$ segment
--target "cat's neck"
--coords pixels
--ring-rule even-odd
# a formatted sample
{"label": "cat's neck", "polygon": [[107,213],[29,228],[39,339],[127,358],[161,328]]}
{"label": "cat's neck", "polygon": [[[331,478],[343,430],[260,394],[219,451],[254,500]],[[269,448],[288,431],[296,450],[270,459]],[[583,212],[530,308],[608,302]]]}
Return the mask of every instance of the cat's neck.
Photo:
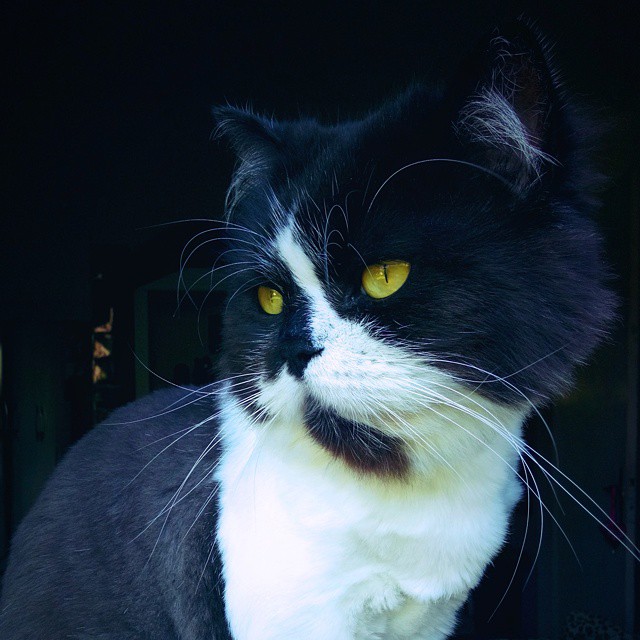
{"label": "cat's neck", "polygon": [[[302,420],[291,414],[264,424],[254,424],[232,395],[221,399],[221,421],[226,448],[216,475],[220,483],[220,514],[218,539],[226,560],[227,608],[233,630],[242,638],[300,637],[300,629],[314,629],[310,636],[339,638],[368,637],[372,622],[372,603],[382,601],[375,609],[385,627],[410,610],[416,613],[415,629],[432,633],[426,637],[441,638],[453,624],[455,609],[479,580],[487,563],[505,541],[511,511],[521,492],[517,477],[517,452],[511,440],[463,412],[456,416],[457,428],[445,413],[438,418],[445,424],[431,424],[435,434],[443,426],[452,431],[451,439],[462,433],[468,443],[446,452],[450,461],[441,459],[427,448],[416,449],[409,475],[393,479],[359,473],[318,445],[308,434]],[[500,421],[512,438],[518,437],[523,418],[514,413],[508,426],[504,414]],[[323,616],[307,618],[309,610],[316,611],[318,602],[323,602]],[[253,606],[268,593],[269,607]],[[439,447],[448,448],[446,433],[440,435]],[[316,628],[329,618],[330,630]],[[402,638],[414,637],[404,628]],[[474,456],[466,453],[474,442]]]}

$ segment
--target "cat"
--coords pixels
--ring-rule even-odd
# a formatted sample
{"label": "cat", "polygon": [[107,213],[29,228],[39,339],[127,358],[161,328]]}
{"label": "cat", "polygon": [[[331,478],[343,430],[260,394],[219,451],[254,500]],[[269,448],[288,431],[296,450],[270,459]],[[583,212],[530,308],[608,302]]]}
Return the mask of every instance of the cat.
{"label": "cat", "polygon": [[537,459],[522,438],[522,424],[531,413],[571,387],[575,367],[589,356],[605,334],[617,307],[592,217],[601,180],[588,153],[591,128],[563,94],[542,40],[521,22],[499,28],[482,41],[447,89],[438,92],[418,83],[361,119],[326,126],[312,119],[278,122],[229,105],[214,110],[218,128],[237,156],[223,221],[193,241],[224,243],[211,270],[227,296],[219,380],[202,388],[163,390],[115,412],[68,453],[15,536],[3,587],[0,634],[4,640],[36,639],[325,640],[439,640],[453,633],[457,613],[506,539],[511,511],[525,489],[536,495],[528,470]]}

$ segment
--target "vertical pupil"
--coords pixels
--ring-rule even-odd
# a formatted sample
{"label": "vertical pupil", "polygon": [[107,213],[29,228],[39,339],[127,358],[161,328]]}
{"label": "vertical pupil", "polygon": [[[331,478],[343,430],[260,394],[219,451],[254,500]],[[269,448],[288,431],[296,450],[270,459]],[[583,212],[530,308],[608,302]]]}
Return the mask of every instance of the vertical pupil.
{"label": "vertical pupil", "polygon": [[383,268],[385,281],[387,283],[389,282],[388,277],[387,268],[387,264],[383,264]]}

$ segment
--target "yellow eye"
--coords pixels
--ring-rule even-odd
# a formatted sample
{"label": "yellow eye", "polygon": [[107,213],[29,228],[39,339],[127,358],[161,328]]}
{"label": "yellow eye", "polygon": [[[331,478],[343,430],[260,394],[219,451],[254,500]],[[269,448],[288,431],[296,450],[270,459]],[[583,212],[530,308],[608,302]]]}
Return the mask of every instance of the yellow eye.
{"label": "yellow eye", "polygon": [[376,299],[380,299],[388,297],[397,291],[403,286],[407,279],[411,268],[409,262],[395,260],[370,265],[365,268],[362,274],[362,287],[369,296]]}
{"label": "yellow eye", "polygon": [[276,315],[282,313],[283,303],[283,298],[280,292],[272,288],[264,286],[258,286],[258,300],[261,307],[267,314]]}

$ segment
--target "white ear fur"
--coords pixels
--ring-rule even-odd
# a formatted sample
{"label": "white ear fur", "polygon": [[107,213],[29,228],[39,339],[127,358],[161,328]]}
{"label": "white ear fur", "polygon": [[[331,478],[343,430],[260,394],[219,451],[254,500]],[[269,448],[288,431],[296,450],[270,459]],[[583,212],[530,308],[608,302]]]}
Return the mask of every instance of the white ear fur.
{"label": "white ear fur", "polygon": [[454,130],[463,143],[470,143],[486,158],[496,171],[511,175],[515,186],[524,187],[540,177],[550,166],[560,164],[553,154],[555,148],[554,129],[560,106],[557,77],[548,62],[549,53],[543,41],[519,23],[508,29],[509,37],[496,35],[488,40],[485,46],[478,49],[465,82],[469,93],[463,100],[455,121]]}
{"label": "white ear fur", "polygon": [[477,95],[472,98],[462,110],[457,125],[458,131],[464,131],[472,141],[488,145],[495,148],[509,150],[517,155],[527,171],[540,175],[544,163],[557,164],[556,160],[540,148],[541,142],[528,130],[517,114],[509,99],[501,92],[492,87],[483,87]]}

